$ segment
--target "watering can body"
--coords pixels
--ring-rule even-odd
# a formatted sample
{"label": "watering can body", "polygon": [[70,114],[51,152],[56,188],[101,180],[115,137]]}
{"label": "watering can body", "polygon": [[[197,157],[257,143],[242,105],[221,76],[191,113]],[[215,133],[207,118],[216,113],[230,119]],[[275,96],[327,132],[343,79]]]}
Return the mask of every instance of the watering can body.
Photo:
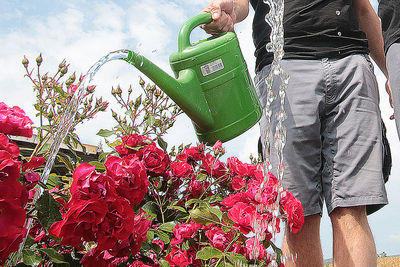
{"label": "watering can body", "polygon": [[[155,67],[151,68],[147,60],[142,58],[140,63],[133,64],[140,70],[145,64],[149,65],[149,77],[191,118],[199,140],[206,143],[212,144],[219,140],[225,142],[241,134],[253,126],[261,117],[262,111],[251,79],[235,33],[228,32],[191,44],[189,40],[191,31],[198,26],[212,21],[210,13],[200,14],[186,22],[181,29],[178,40],[178,51],[170,55],[170,64],[176,79],[170,77],[164,73],[157,73],[161,71]],[[132,64],[134,55],[126,60]]]}

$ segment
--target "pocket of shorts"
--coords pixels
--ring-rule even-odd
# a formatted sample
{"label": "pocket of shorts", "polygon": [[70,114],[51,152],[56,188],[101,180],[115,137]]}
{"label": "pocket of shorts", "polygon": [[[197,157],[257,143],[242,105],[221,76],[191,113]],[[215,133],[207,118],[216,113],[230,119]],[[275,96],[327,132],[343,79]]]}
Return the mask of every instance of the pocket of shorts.
{"label": "pocket of shorts", "polygon": [[370,70],[374,73],[374,67],[372,62],[369,56],[370,55],[364,54],[362,54],[363,58],[365,59],[368,66]]}

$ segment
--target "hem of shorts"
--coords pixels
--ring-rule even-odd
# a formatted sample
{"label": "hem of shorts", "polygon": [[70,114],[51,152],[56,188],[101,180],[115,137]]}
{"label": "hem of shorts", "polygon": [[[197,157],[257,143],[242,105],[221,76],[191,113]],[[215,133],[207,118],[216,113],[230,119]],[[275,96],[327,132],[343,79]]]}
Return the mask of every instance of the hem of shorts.
{"label": "hem of shorts", "polygon": [[303,207],[303,212],[304,216],[309,216],[318,214],[322,216],[322,209],[318,206],[313,208],[306,210],[305,211]]}
{"label": "hem of shorts", "polygon": [[351,207],[355,206],[374,205],[387,205],[388,201],[387,197],[383,196],[370,196],[368,197],[356,197],[344,199],[337,199],[332,202],[332,205],[328,206],[327,205],[328,214],[330,214],[335,208],[340,207]]}

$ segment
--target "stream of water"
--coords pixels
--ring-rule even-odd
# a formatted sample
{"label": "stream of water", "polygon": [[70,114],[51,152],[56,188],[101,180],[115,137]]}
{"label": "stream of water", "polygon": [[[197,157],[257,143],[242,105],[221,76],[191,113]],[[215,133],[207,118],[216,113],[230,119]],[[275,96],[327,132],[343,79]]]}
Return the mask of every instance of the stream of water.
{"label": "stream of water", "polygon": [[[267,122],[265,132],[266,139],[263,144],[264,149],[263,154],[264,161],[263,166],[264,175],[265,179],[261,186],[258,193],[258,197],[261,197],[261,192],[268,181],[268,171],[273,172],[270,158],[271,156],[271,145],[275,145],[277,153],[278,163],[276,167],[276,175],[281,183],[284,171],[283,156],[283,151],[286,141],[286,129],[283,123],[287,116],[284,108],[284,104],[287,86],[289,82],[289,75],[282,69],[281,62],[284,55],[284,31],[283,24],[284,0],[264,0],[265,4],[269,5],[271,11],[266,15],[265,19],[271,28],[270,42],[266,46],[267,52],[273,52],[274,56],[269,75],[266,77],[265,82],[267,86],[267,97],[266,106],[264,111],[264,115]],[[257,211],[261,213],[268,211],[272,212],[273,219],[267,226],[261,221],[253,221],[253,227],[255,234],[254,248],[257,248],[256,244],[265,240],[265,228],[273,235],[273,241],[276,237],[276,221],[279,215],[279,193],[277,200],[269,207],[261,205],[257,206]],[[278,101],[279,96],[280,108],[276,115],[277,122],[274,137],[271,124],[273,117],[271,106],[274,101]],[[273,83],[276,78],[280,78],[281,84],[278,91],[278,96],[273,90]],[[253,250],[253,259],[257,259],[260,251]],[[276,260],[272,259],[271,266],[278,266]],[[284,257],[279,260],[284,261]]]}
{"label": "stream of water", "polygon": [[[265,80],[268,90],[266,109],[264,113],[268,122],[265,134],[267,138],[264,144],[264,161],[263,170],[265,174],[264,177],[268,177],[268,172],[273,170],[270,161],[271,144],[275,144],[278,152],[278,159],[280,163],[276,171],[277,177],[281,182],[284,170],[283,161],[283,149],[285,145],[286,135],[286,130],[283,123],[286,117],[284,106],[286,88],[289,81],[289,77],[283,70],[281,66],[281,60],[284,54],[283,47],[284,42],[283,37],[283,20],[284,0],[264,0],[264,3],[270,5],[270,11],[265,18],[272,30],[270,38],[271,42],[267,44],[266,49],[274,54],[274,58],[269,76]],[[51,143],[50,153],[40,180],[43,184],[47,183],[53,164],[61,144],[66,136],[73,122],[79,106],[81,103],[86,89],[101,66],[110,61],[120,59],[125,59],[128,55],[128,50],[119,50],[110,53],[98,61],[90,68],[81,82],[66,110],[54,136]],[[276,202],[270,207],[261,206],[257,207],[258,212],[271,211],[274,219],[269,225],[263,225],[263,222],[256,221],[252,224],[255,231],[255,242],[262,242],[265,238],[265,229],[274,234],[273,238],[275,239],[276,226],[276,220],[279,214],[279,197]],[[270,108],[272,103],[278,99],[279,95],[281,109],[276,113],[277,124],[274,138],[271,123],[273,118],[272,113]],[[16,264],[21,257],[26,237],[20,245],[19,251],[12,256],[8,266],[12,266]],[[278,95],[275,94],[272,89],[273,82],[276,77],[280,77],[281,83]],[[36,192],[33,201],[34,205],[43,192],[44,188],[40,188]],[[32,220],[28,219],[26,223],[26,227],[29,231],[32,226]],[[259,253],[255,248],[253,255],[255,259],[258,257]],[[267,181],[266,179],[259,189],[262,190]],[[276,260],[270,266],[277,266]]]}
{"label": "stream of water", "polygon": [[[47,184],[48,179],[57,154],[63,141],[74,121],[75,116],[82,101],[87,88],[89,86],[95,75],[102,65],[110,61],[121,59],[125,59],[128,55],[128,50],[118,50],[108,54],[95,63],[87,72],[73,96],[65,111],[57,129],[56,133],[52,139],[51,147],[50,147],[48,159],[46,163],[40,179],[40,183]],[[11,256],[11,260],[9,261],[8,266],[15,266],[18,261],[21,257],[23,248],[26,241],[26,236],[21,243],[18,252]],[[33,197],[32,204],[34,205],[43,193],[44,189],[40,186]],[[33,221],[30,217],[24,224],[28,234],[32,226]]]}

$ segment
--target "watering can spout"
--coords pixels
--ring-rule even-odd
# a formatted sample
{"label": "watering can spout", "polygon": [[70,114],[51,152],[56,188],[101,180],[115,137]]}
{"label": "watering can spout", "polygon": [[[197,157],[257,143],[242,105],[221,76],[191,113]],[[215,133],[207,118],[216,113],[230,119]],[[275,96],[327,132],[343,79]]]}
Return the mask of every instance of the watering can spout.
{"label": "watering can spout", "polygon": [[202,92],[200,84],[193,70],[189,69],[180,71],[177,79],[173,78],[153,63],[141,55],[132,51],[128,51],[128,55],[124,60],[133,65],[140,71],[148,77],[176,103],[200,129],[206,130],[211,128],[214,122],[210,109]]}

